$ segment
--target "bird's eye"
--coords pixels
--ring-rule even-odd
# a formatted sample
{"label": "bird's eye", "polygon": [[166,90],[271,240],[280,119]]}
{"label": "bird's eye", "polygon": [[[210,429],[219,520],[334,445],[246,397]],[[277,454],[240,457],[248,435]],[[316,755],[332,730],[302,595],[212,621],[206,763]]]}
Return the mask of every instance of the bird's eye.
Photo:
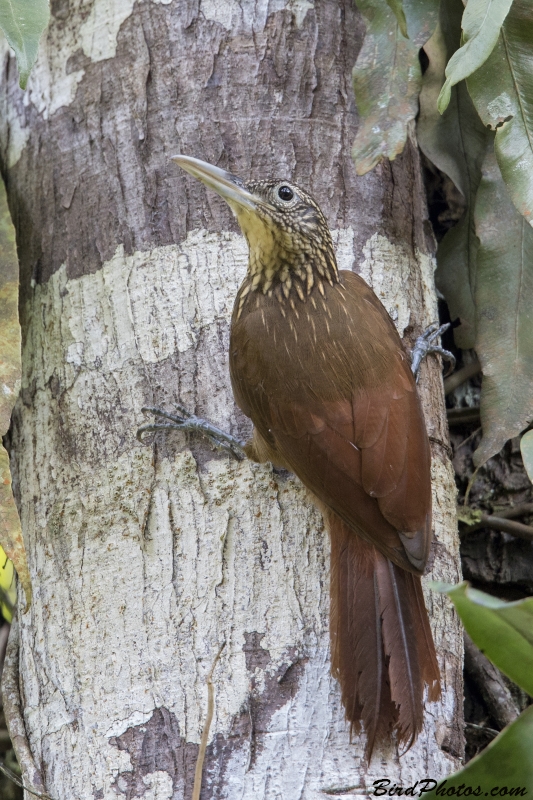
{"label": "bird's eye", "polygon": [[289,186],[283,185],[278,189],[278,195],[280,199],[287,202],[293,199],[294,194],[292,190]]}

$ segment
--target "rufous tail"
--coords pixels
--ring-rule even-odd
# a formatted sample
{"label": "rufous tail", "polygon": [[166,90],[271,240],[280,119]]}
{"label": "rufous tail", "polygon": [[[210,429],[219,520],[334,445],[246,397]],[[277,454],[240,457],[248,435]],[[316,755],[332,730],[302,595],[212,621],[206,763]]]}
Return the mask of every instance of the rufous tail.
{"label": "rufous tail", "polygon": [[332,675],[340,682],[343,705],[353,730],[360,732],[362,722],[367,738],[365,756],[369,761],[375,744],[388,740],[396,730],[397,742],[411,747],[422,727],[424,684],[429,685],[428,700],[437,700],[440,695],[440,678],[432,635],[423,596],[420,578],[400,568],[354,533],[339,517],[330,512],[328,519],[331,541],[331,572],[330,583],[331,601],[330,622]]}

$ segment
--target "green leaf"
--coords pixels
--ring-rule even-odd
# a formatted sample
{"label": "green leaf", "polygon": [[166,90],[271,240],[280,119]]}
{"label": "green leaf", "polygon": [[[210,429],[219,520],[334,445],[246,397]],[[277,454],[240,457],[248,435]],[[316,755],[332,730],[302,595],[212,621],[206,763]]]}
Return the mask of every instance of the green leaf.
{"label": "green leaf", "polygon": [[446,299],[452,320],[460,319],[460,324],[453,329],[455,344],[462,349],[474,348],[476,333],[475,322],[476,318],[473,291],[476,270],[478,243],[474,228],[473,202],[472,198],[461,220],[447,232],[437,248],[437,269],[435,273],[436,286]]}
{"label": "green leaf", "polygon": [[[466,767],[443,781],[432,791],[423,794],[424,800],[435,800],[454,795],[466,797],[470,795],[476,797],[507,796],[516,797],[527,796],[533,788],[533,706],[527,709],[520,717],[507,727],[478,755],[469,762]],[[469,786],[471,791],[467,792]]]}
{"label": "green leaf", "polygon": [[477,110],[485,125],[496,130],[495,151],[502,175],[515,207],[533,225],[533,3],[529,0],[515,0],[502,28],[496,47],[482,68],[472,75],[466,83]]}
{"label": "green leaf", "polygon": [[438,27],[424,48],[430,62],[423,78],[420,100],[420,113],[417,125],[417,137],[421,148],[426,157],[451,179],[464,196],[467,206],[464,216],[444,237],[438,247],[436,279],[437,286],[447,301],[452,319],[460,319],[460,325],[453,330],[456,346],[467,349],[475,346],[475,307],[473,294],[476,277],[476,262],[478,242],[474,227],[474,205],[476,192],[481,176],[481,166],[487,144],[487,131],[481,122],[463,83],[452,88],[450,103],[444,114],[438,114],[437,99],[445,78],[445,65],[458,46],[463,5],[461,0],[442,0]]}
{"label": "green leaf", "polygon": [[[507,603],[470,587],[466,581],[458,585],[433,584],[433,588],[449,595],[467,631],[474,642],[496,666],[530,694],[533,690],[533,598]],[[464,769],[447,778],[430,792],[424,792],[424,800],[433,800],[448,796],[525,796],[533,787],[533,705],[495,738],[482,753],[472,759]]]}
{"label": "green leaf", "polygon": [[404,37],[408,39],[407,24],[405,14],[403,9],[402,0],[385,0],[395,15],[401,32]]}
{"label": "green leaf", "polygon": [[[443,115],[439,114],[437,107],[437,99],[445,79],[446,64],[458,46],[460,34],[460,25],[463,8],[462,0],[442,0],[437,25],[433,34],[423,47],[429,62],[423,77],[420,95],[420,111],[417,123],[417,136],[421,149],[428,158],[455,183],[466,199],[469,194],[467,160],[464,148],[464,138],[460,127],[464,114],[459,114],[457,89],[452,90],[450,106]],[[466,108],[469,117],[477,117],[475,110],[470,102],[471,109]]]}
{"label": "green leaf", "polygon": [[3,31],[9,44],[15,53],[19,70],[20,87],[25,90],[29,74],[36,60],[39,42],[42,34],[48,24],[50,11],[48,0],[0,0],[0,27]]}
{"label": "green leaf", "polygon": [[507,440],[516,436],[525,429],[533,418],[533,229],[516,210],[509,197],[493,152],[488,152],[483,166],[481,183],[478,190],[475,211],[476,232],[480,240],[477,261],[477,276],[475,290],[475,300],[477,311],[477,327],[476,350],[482,367],[483,377],[480,410],[483,433],[481,444],[474,454],[474,462],[478,467],[501,449]]}
{"label": "green leaf", "polygon": [[513,0],[468,0],[462,19],[463,38],[464,44],[451,58],[446,69],[446,80],[438,98],[438,109],[442,114],[447,107],[450,100],[451,87],[470,75],[478,69],[486,61],[496,44],[501,27],[509,11]]}
{"label": "green leaf", "polygon": [[404,0],[403,5],[409,38],[402,35],[398,19],[387,0],[357,0],[357,4],[365,21],[367,29],[364,41],[353,71],[353,85],[360,119],[360,123],[352,153],[358,174],[364,174],[370,170],[384,157],[392,160],[402,151],[406,141],[409,123],[415,118],[418,111],[418,96],[421,80],[421,72],[418,54],[420,48],[430,36],[436,23],[438,10],[438,0]]}
{"label": "green leaf", "polygon": [[466,581],[454,586],[443,584],[432,584],[435,590],[447,593],[454,605],[469,635],[482,652],[503,672],[529,694],[533,694],[533,597],[509,603],[472,588]]}
{"label": "green leaf", "polygon": [[525,468],[529,478],[533,482],[533,430],[527,432],[522,436],[520,444],[521,452]]}

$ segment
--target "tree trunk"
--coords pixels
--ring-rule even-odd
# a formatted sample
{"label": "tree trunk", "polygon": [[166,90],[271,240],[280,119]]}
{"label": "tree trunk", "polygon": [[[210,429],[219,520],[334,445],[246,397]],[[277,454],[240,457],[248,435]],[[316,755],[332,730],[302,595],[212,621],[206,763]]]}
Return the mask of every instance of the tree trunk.
{"label": "tree trunk", "polygon": [[[415,746],[401,759],[393,746],[364,764],[362,736],[351,742],[336,683],[329,675],[328,592],[328,541],[321,519],[296,477],[216,453],[205,441],[175,433],[142,445],[135,437],[143,406],[177,402],[244,438],[251,426],[233,403],[226,356],[233,298],[246,270],[247,248],[224,202],[179,170],[168,158],[178,151],[219,164],[246,178],[289,177],[313,193],[331,223],[341,268],[355,268],[373,285],[408,343],[437,316],[433,277],[434,260],[416,148],[410,141],[402,157],[358,179],[349,156],[358,123],[349,78],[362,38],[362,23],[350,0],[314,4],[305,0],[157,1],[52,0],[52,20],[26,93],[19,91],[14,59],[4,53],[0,144],[10,207],[17,231],[22,280],[23,384],[11,431],[11,457],[34,591],[33,607],[13,626],[5,682],[12,727],[26,741],[17,747],[27,781],[59,800],[108,800],[119,797],[149,800],[189,800],[207,705],[206,677],[222,642],[227,643],[214,673],[215,709],[204,768],[203,798],[313,800],[330,795],[356,796],[380,777],[404,786],[426,777],[438,779],[455,770],[462,752],[461,633],[446,597],[426,591],[443,677],[443,701],[428,705],[424,729]],[[420,384],[433,450],[435,545],[430,578],[456,582],[459,576],[453,485],[439,366],[432,357],[423,368]]]}

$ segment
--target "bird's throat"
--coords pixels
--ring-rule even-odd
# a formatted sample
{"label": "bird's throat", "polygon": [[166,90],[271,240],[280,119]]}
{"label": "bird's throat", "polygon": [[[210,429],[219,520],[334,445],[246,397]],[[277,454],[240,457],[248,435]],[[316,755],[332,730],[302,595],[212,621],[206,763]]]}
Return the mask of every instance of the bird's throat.
{"label": "bird's throat", "polygon": [[289,299],[293,294],[303,302],[314,289],[319,289],[325,283],[332,285],[339,281],[337,265],[331,241],[317,243],[299,236],[297,231],[281,229],[270,225],[258,216],[250,214],[239,214],[238,219],[241,229],[247,240],[249,248],[248,274],[251,291],[260,292],[266,295],[273,294],[281,299]]}

